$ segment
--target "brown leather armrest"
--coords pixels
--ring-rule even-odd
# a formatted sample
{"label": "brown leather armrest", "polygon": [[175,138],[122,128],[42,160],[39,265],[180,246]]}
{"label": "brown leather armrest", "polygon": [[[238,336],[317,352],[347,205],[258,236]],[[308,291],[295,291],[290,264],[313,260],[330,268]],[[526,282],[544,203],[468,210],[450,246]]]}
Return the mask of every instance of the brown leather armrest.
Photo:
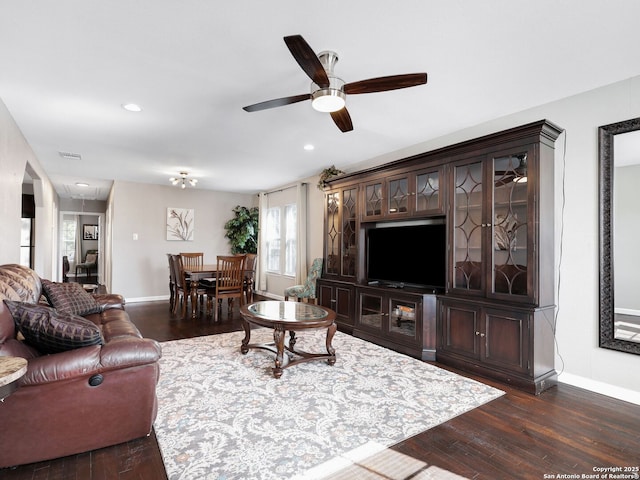
{"label": "brown leather armrest", "polygon": [[110,369],[141,365],[157,362],[161,358],[162,352],[159,343],[152,339],[131,337],[121,337],[113,340],[103,346],[101,354],[101,363],[104,369]]}
{"label": "brown leather armrest", "polygon": [[36,385],[71,379],[99,373],[157,362],[161,356],[161,347],[155,340],[131,337],[114,340],[103,346],[96,345],[54,354],[46,355],[29,360],[27,373],[21,380],[21,385]]}
{"label": "brown leather armrest", "polygon": [[72,378],[98,372],[101,367],[100,362],[100,353],[102,346],[96,345],[59,353],[42,356],[28,360],[28,369],[26,374],[21,380],[21,385],[31,385],[44,384]]}
{"label": "brown leather armrest", "polygon": [[125,301],[124,296],[117,294],[92,294],[95,299],[102,308],[104,310],[114,308],[124,309]]}

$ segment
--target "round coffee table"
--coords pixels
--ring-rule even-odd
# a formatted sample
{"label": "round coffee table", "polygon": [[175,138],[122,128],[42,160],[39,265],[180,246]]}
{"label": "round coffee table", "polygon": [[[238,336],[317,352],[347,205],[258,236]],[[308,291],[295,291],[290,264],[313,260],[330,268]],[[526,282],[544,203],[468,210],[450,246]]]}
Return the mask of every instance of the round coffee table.
{"label": "round coffee table", "polygon": [[0,402],[10,395],[17,388],[18,380],[27,373],[27,360],[20,357],[0,356]]}
{"label": "round coffee table", "polygon": [[[241,347],[241,351],[244,355],[252,348],[259,348],[274,352],[276,355],[273,373],[276,378],[281,378],[284,369],[299,363],[315,360],[326,359],[329,365],[334,365],[336,361],[335,349],[330,345],[337,328],[335,321],[336,315],[334,311],[318,305],[288,301],[263,301],[242,306],[240,310],[243,320],[243,326],[245,334]],[[296,332],[315,328],[326,328],[327,332],[325,345],[327,353],[312,353],[295,350]],[[274,343],[262,344],[250,344],[251,324],[274,329]],[[290,331],[289,343],[285,345],[285,331]]]}

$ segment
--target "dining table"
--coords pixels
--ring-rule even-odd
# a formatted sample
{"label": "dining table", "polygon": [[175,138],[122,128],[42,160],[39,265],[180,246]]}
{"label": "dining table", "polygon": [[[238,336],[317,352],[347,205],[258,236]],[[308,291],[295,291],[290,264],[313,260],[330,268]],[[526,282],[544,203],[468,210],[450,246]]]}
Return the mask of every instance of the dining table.
{"label": "dining table", "polygon": [[[200,280],[207,278],[215,278],[217,275],[217,264],[202,264],[204,265],[197,266],[185,267],[183,268],[185,275],[190,282],[191,315],[192,318],[197,318],[197,302],[198,298],[197,291]],[[253,270],[245,270],[244,274],[247,279],[253,272]]]}
{"label": "dining table", "polygon": [[199,266],[184,267],[184,272],[186,276],[190,281],[191,314],[192,319],[197,317],[197,293],[199,281],[205,278],[215,278],[217,274],[217,264],[204,264]]}

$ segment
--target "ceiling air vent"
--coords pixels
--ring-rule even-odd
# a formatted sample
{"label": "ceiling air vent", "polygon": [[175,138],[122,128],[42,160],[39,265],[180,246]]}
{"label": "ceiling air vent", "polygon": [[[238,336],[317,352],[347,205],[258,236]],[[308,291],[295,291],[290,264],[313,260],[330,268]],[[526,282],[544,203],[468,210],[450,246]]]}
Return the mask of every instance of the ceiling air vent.
{"label": "ceiling air vent", "polygon": [[81,160],[81,155],[76,153],[67,152],[63,152],[61,151],[59,152],[58,152],[61,157],[70,160]]}

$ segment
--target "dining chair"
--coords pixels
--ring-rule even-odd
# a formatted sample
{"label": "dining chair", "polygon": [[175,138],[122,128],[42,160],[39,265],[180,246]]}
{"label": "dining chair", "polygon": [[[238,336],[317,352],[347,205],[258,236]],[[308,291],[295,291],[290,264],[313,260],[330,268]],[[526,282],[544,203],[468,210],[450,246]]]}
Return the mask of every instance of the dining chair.
{"label": "dining chair", "polygon": [[[175,278],[175,290],[176,296],[173,307],[172,313],[175,315],[177,312],[178,306],[181,305],[181,315],[183,318],[186,316],[187,306],[191,293],[191,285],[186,276],[182,262],[182,258],[181,255],[171,255],[171,264]],[[197,297],[199,298],[207,293],[206,289],[202,288],[197,288]]]}
{"label": "dining chair", "polygon": [[[221,314],[222,305],[222,301],[225,297],[228,302],[228,314],[231,315],[235,298],[239,299],[239,305],[244,305],[244,270],[246,255],[233,255],[231,256],[217,256],[217,271],[215,279],[215,286],[206,288],[207,300],[207,311],[211,311],[215,322]],[[215,298],[215,306],[212,300]]]}
{"label": "dining chair", "polygon": [[172,254],[167,254],[168,261],[169,267],[169,279],[170,301],[169,308],[173,313],[174,307],[174,303],[176,300],[176,277],[174,269],[172,265]]}
{"label": "dining chair", "polygon": [[284,290],[284,298],[286,302],[291,297],[295,297],[299,302],[302,298],[317,304],[316,291],[316,281],[321,275],[322,272],[323,258],[316,258],[313,262],[310,270],[304,284],[302,285],[295,285]]}
{"label": "dining chair", "polygon": [[184,252],[179,254],[181,255],[183,265],[185,268],[202,267],[204,263],[204,254],[201,252]]}
{"label": "dining chair", "polygon": [[78,281],[78,270],[85,270],[87,275],[86,281],[89,282],[92,277],[91,273],[93,269],[95,269],[97,278],[97,272],[98,250],[87,250],[84,262],[76,264],[75,269],[76,281]]}
{"label": "dining chair", "polygon": [[63,259],[63,282],[68,282],[69,280],[68,276],[69,274],[70,267],[70,263],[67,256],[66,255],[62,257]]}
{"label": "dining chair", "polygon": [[253,302],[253,294],[255,287],[255,277],[257,261],[257,254],[246,254],[245,264],[244,269],[244,287],[243,287],[247,303]]}

